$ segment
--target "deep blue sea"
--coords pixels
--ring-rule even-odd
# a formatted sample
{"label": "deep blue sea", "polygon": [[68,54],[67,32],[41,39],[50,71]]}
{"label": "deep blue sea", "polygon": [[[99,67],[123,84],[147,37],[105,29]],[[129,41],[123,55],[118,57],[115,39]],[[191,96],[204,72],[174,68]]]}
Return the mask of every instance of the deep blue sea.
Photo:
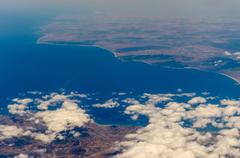
{"label": "deep blue sea", "polygon": [[[0,45],[0,101],[4,106],[8,98],[16,97],[21,93],[28,91],[37,91],[52,92],[61,89],[68,91],[76,91],[84,93],[96,93],[103,100],[111,97],[113,92],[132,92],[136,95],[144,93],[175,93],[177,89],[181,89],[185,92],[194,92],[198,93],[205,92],[209,92],[214,96],[234,98],[239,97],[240,91],[240,87],[236,85],[236,82],[226,77],[219,74],[188,69],[170,69],[134,62],[123,62],[116,58],[111,52],[95,47],[87,47],[64,45],[40,45],[35,43],[37,36],[35,32],[20,29],[21,33],[15,35],[12,33],[10,37],[6,34],[0,37],[1,44]],[[132,122],[123,118],[123,116],[117,115],[118,111],[114,112],[114,108],[110,113],[107,109],[99,109],[98,111],[94,110],[89,112],[95,117],[98,122],[108,124],[131,124]],[[26,36],[23,35],[26,31]],[[4,109],[2,113],[6,112]]]}
{"label": "deep blue sea", "polygon": [[182,89],[186,92],[209,92],[213,95],[235,97],[240,93],[240,89],[233,80],[218,74],[187,69],[170,69],[134,62],[123,62],[116,58],[112,53],[102,49],[94,47],[66,46],[60,45],[40,45],[34,43],[30,44],[22,44],[1,46],[0,51],[0,97],[6,97],[27,91],[32,91],[37,90],[50,92],[62,88],[69,90],[73,90],[91,93],[102,93],[123,92],[127,92],[131,91],[139,93],[147,92],[156,93],[176,92],[177,89]]}

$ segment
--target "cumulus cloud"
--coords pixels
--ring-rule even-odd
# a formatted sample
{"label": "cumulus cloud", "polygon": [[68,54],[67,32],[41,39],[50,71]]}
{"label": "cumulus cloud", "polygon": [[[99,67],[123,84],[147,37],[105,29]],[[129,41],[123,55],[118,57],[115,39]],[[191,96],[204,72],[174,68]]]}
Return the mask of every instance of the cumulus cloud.
{"label": "cumulus cloud", "polygon": [[15,126],[1,125],[0,126],[0,140],[8,139],[10,138],[22,136],[26,136],[29,135],[29,132],[26,132],[22,129]]}
{"label": "cumulus cloud", "polygon": [[77,104],[73,102],[68,100],[69,101],[64,101],[62,105],[62,108],[52,111],[37,112],[34,117],[34,119],[39,119],[45,123],[45,124],[48,128],[48,130],[55,132],[59,132],[67,129],[72,128],[76,126],[81,126],[85,123],[86,123],[90,120],[88,115],[85,112],[85,111],[80,108],[79,108]]}
{"label": "cumulus cloud", "polygon": [[238,61],[240,61],[240,52],[233,52],[225,51],[224,54],[225,55],[230,57]]}
{"label": "cumulus cloud", "polygon": [[26,105],[34,101],[33,100],[33,99],[28,98],[22,99],[16,98],[12,100],[17,103]]}
{"label": "cumulus cloud", "polygon": [[235,106],[240,106],[240,101],[238,100],[239,101],[235,100],[234,100],[225,99],[221,100],[221,102],[222,105]]}
{"label": "cumulus cloud", "polygon": [[16,158],[29,158],[29,156],[25,154],[20,154],[16,156],[13,157]]}
{"label": "cumulus cloud", "polygon": [[130,104],[139,104],[141,103],[137,100],[133,98],[127,98],[122,101],[122,102]]}
{"label": "cumulus cloud", "polygon": [[201,104],[206,103],[206,99],[202,97],[196,97],[192,98],[192,99],[188,101],[188,103],[193,105],[194,104]]}
{"label": "cumulus cloud", "polygon": [[[240,157],[240,145],[239,140],[240,118],[238,110],[239,106],[236,106],[235,102],[225,101],[223,103],[230,103],[223,107],[218,105],[207,103],[207,100],[201,97],[195,97],[189,100],[188,103],[181,103],[169,100],[165,107],[161,108],[157,106],[157,102],[153,102],[151,97],[144,103],[131,105],[126,108],[125,113],[131,115],[146,115],[149,119],[149,123],[146,127],[141,128],[135,133],[126,135],[126,140],[115,144],[122,153],[116,156],[118,158],[132,158],[130,157],[139,158],[208,158],[231,157]],[[207,124],[217,128],[217,132],[211,132],[211,129],[207,128]],[[183,123],[187,122],[185,121],[193,123],[187,126]],[[191,106],[195,104],[201,104],[196,107]],[[155,94],[154,96],[154,100],[158,100]],[[198,129],[206,129],[202,131]]]}
{"label": "cumulus cloud", "polygon": [[30,104],[32,101],[33,103],[33,99],[28,98],[22,99],[16,98],[11,101],[16,102],[13,104],[8,105],[9,113],[13,114],[17,114],[22,116],[23,115],[26,113],[26,109],[29,103]]}
{"label": "cumulus cloud", "polygon": [[[34,116],[30,119],[35,120],[35,124],[40,122],[44,123],[48,130],[46,133],[35,133],[32,135],[35,139],[40,140],[46,143],[48,143],[55,139],[61,131],[74,129],[72,128],[76,127],[80,127],[87,123],[91,120],[88,114],[85,113],[85,110],[81,109],[78,104],[79,100],[71,99],[72,97],[76,97],[85,98],[86,96],[82,94],[72,93],[70,95],[66,95],[53,93],[49,96],[45,96],[45,98],[49,98],[45,101],[40,101],[40,103],[37,107],[42,110],[45,110],[35,113]],[[61,103],[61,107],[55,110],[48,110],[48,108],[51,104],[55,104],[57,103]]]}
{"label": "cumulus cloud", "polygon": [[62,94],[52,93],[52,94],[44,96],[45,97],[43,98],[47,100],[39,100],[39,105],[37,107],[39,108],[37,109],[46,110],[50,107],[48,106],[53,106],[57,104],[58,103],[64,102],[63,101],[68,99],[68,97]]}
{"label": "cumulus cloud", "polygon": [[[47,130],[42,133],[38,133],[30,130],[26,130],[13,126],[0,125],[0,140],[11,138],[13,137],[30,136],[35,139],[41,141],[45,143],[49,143],[57,137],[61,137],[60,133],[61,131],[70,130],[76,127],[80,127],[87,123],[91,120],[88,114],[78,105],[83,98],[87,98],[87,94],[81,94],[74,92],[68,94],[62,93],[52,93],[48,95],[42,96],[32,99],[27,98],[23,99],[16,98],[12,100],[15,103],[8,105],[9,112],[13,114],[17,114],[21,116],[26,116],[25,114],[28,112],[29,116],[26,117],[31,121],[36,124],[36,125],[40,123],[46,126]],[[25,111],[29,106],[30,103],[34,103],[32,104],[41,111],[36,112],[30,111]],[[49,106],[55,106],[60,105],[54,110],[49,110]]]}
{"label": "cumulus cloud", "polygon": [[36,95],[41,95],[43,93],[39,91],[27,91],[27,94]]}
{"label": "cumulus cloud", "polygon": [[35,139],[43,142],[44,143],[49,143],[55,139],[56,137],[56,133],[45,134],[43,133],[33,133],[31,136]]}
{"label": "cumulus cloud", "polygon": [[11,104],[9,105],[8,106],[9,112],[12,114],[16,114],[23,115],[27,112],[24,110],[28,107],[27,106],[23,104]]}
{"label": "cumulus cloud", "polygon": [[145,98],[149,98],[148,101],[148,103],[156,104],[157,103],[165,102],[173,99],[169,98],[175,95],[171,94],[150,94],[146,93],[141,97]]}
{"label": "cumulus cloud", "polygon": [[[194,93],[160,94],[156,94],[144,93],[143,95],[133,98],[127,98],[117,99],[112,98],[101,104],[95,104],[94,107],[113,108],[118,107],[120,103],[128,103],[124,113],[128,115],[134,120],[138,120],[140,115],[145,115],[149,120],[146,126],[138,129],[135,133],[127,134],[124,141],[116,142],[116,148],[123,152],[115,157],[124,158],[189,158],[201,158],[240,157],[240,145],[239,141],[240,135],[240,105],[238,100],[222,99],[219,103],[211,104],[207,98],[208,93],[202,97],[198,96]],[[16,137],[29,136],[44,143],[50,143],[56,139],[66,139],[61,135],[61,131],[69,130],[72,135],[77,137],[82,134],[71,130],[75,127],[82,127],[88,122],[92,121],[86,111],[80,107],[81,99],[88,98],[86,95],[75,93],[66,94],[52,93],[51,94],[34,100],[30,102],[30,100],[15,100],[15,104],[28,106],[29,103],[33,102],[40,111],[31,113],[30,120],[37,124],[45,125],[46,130],[43,132],[39,132],[19,128],[15,126],[0,125],[0,140]],[[48,106],[53,106],[58,104],[57,108],[50,110]],[[26,107],[18,109],[18,111],[24,110]],[[8,110],[14,109],[13,107]]]}
{"label": "cumulus cloud", "polygon": [[116,95],[123,96],[128,94],[124,92],[123,92],[113,92],[112,95]]}
{"label": "cumulus cloud", "polygon": [[110,99],[105,102],[106,103],[100,104],[94,104],[91,106],[98,108],[114,108],[119,106],[120,104],[116,101],[114,99]]}

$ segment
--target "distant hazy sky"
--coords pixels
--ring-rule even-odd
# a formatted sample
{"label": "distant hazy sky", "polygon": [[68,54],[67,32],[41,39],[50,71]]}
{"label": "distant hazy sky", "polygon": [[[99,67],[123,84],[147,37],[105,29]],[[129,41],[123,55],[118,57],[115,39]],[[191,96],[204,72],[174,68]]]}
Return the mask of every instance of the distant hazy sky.
{"label": "distant hazy sky", "polygon": [[7,10],[24,10],[45,12],[46,11],[55,11],[57,10],[63,13],[75,9],[75,11],[84,9],[88,9],[92,11],[101,12],[106,12],[132,14],[143,14],[165,16],[219,16],[228,15],[232,16],[236,15],[240,15],[240,0],[0,0],[0,9]]}

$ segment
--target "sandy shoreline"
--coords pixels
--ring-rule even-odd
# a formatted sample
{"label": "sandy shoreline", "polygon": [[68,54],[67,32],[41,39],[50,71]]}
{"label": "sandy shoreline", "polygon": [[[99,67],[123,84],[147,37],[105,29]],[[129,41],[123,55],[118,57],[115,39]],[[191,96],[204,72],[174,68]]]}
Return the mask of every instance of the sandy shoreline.
{"label": "sandy shoreline", "polygon": [[60,44],[58,43],[44,42],[38,40],[36,43],[36,44],[40,44],[55,45],[66,45],[67,47],[67,45],[71,46],[75,46],[90,47],[94,47],[99,48],[103,50],[105,50],[112,53],[114,56],[114,57],[119,58],[117,55],[117,53],[104,47],[97,45],[88,45],[74,44],[68,44],[66,41],[66,44],[61,44],[63,43]]}
{"label": "sandy shoreline", "polygon": [[237,79],[229,75],[222,73],[218,73],[233,80],[239,85],[240,85],[240,81]]}
{"label": "sandy shoreline", "polygon": [[[227,74],[219,72],[214,72],[212,73],[216,73],[226,77],[229,78],[237,83],[237,85],[240,85],[240,81],[237,79]],[[192,69],[200,71],[204,71],[206,70],[202,70],[197,68],[190,67],[186,67],[183,69]]]}

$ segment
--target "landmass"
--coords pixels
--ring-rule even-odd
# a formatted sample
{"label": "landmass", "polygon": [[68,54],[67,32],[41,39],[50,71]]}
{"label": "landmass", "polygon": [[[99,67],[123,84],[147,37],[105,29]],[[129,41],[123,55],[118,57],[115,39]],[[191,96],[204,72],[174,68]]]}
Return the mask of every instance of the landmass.
{"label": "landmass", "polygon": [[[117,141],[123,141],[126,134],[129,134],[136,131],[138,127],[118,126],[106,126],[100,125],[93,123],[89,123],[80,128],[76,128],[73,130],[82,133],[78,135],[74,135],[69,131],[64,131],[65,138],[64,140],[58,139],[55,140],[49,144],[47,144],[39,140],[35,140],[27,136],[19,137],[15,137],[7,139],[1,140],[0,138],[0,157],[13,157],[20,154],[24,155],[28,155],[28,157],[43,157],[47,158],[56,157],[70,157],[72,158],[77,157],[100,158],[107,158],[118,154],[115,152],[113,147]],[[11,118],[4,116],[0,116],[1,122],[2,123],[4,122],[6,125],[17,126],[24,128],[30,127],[30,123],[32,128],[36,128],[39,130],[47,129],[43,125],[36,127],[36,125],[23,119],[27,119],[15,116]]]}
{"label": "landmass", "polygon": [[69,17],[61,18],[43,27],[40,32],[41,36],[37,42],[40,44],[68,44],[88,46],[97,46],[108,50],[114,53],[115,56],[125,61],[134,61],[160,65],[165,67],[178,68],[191,68],[225,74],[239,82],[240,80],[240,55],[238,47],[240,43],[240,32],[238,28],[240,21],[235,19],[234,22],[227,19],[164,19],[157,17],[131,17],[109,16],[98,14],[97,15],[85,17]]}
{"label": "landmass", "polygon": [[[46,158],[57,157],[69,157],[73,158],[77,157],[98,158],[106,158],[114,156],[120,152],[115,150],[116,142],[125,140],[125,135],[133,133],[141,126],[105,125],[101,125],[94,122],[85,111],[85,110],[79,107],[78,103],[85,98],[86,100],[86,95],[73,93],[67,95],[63,94],[53,93],[49,95],[44,95],[39,98],[27,98],[23,99],[15,98],[8,106],[8,113],[5,115],[0,115],[0,157],[28,158],[35,157],[33,158],[42,157]],[[29,110],[32,105],[39,110]]]}

